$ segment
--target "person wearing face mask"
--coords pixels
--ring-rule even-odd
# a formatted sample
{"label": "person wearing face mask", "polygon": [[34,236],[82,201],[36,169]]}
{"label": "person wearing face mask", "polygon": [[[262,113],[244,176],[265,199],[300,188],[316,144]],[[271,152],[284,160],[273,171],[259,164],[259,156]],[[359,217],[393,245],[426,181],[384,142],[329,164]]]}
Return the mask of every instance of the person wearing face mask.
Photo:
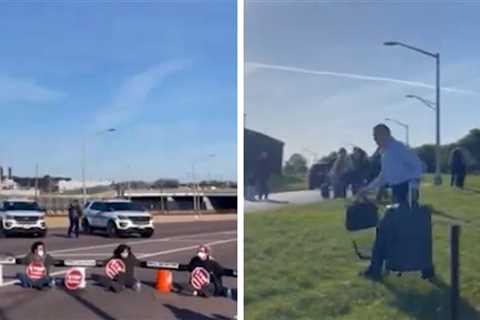
{"label": "person wearing face mask", "polygon": [[140,282],[135,278],[135,267],[140,266],[141,261],[136,258],[131,249],[128,245],[124,244],[120,244],[114,251],[113,256],[105,262],[107,263],[113,259],[117,259],[121,261],[125,267],[125,270],[118,272],[112,279],[106,276],[94,275],[93,278],[108,290],[111,290],[115,292],[119,292],[126,288],[130,288],[136,291],[140,290],[141,286]]}
{"label": "person wearing face mask", "polygon": [[205,285],[201,290],[194,290],[193,293],[194,295],[198,295],[206,297],[215,296],[231,296],[231,290],[224,287],[223,285],[222,276],[225,274],[224,269],[211,255],[211,248],[207,245],[200,245],[197,250],[196,256],[192,258],[189,264],[189,271],[190,273],[197,268],[204,268],[208,272],[210,276],[210,280],[209,284]]}
{"label": "person wearing face mask", "polygon": [[41,290],[46,287],[50,287],[53,288],[55,284],[53,279],[50,275],[50,269],[55,263],[55,259],[50,256],[46,251],[45,243],[39,241],[32,244],[30,251],[25,257],[20,259],[22,263],[27,266],[26,272],[17,274],[17,277],[20,281],[20,285],[25,288],[35,288]]}

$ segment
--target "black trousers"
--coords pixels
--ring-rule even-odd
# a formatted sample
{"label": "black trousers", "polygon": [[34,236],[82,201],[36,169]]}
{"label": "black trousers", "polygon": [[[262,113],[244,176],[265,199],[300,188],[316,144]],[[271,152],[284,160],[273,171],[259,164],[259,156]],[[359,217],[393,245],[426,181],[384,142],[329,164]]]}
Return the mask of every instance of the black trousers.
{"label": "black trousers", "polygon": [[109,289],[113,290],[114,292],[118,292],[122,291],[125,287],[129,288],[133,288],[137,281],[135,278],[121,271],[113,280],[105,276],[101,275],[92,275],[92,279],[97,282],[102,286]]}
{"label": "black trousers", "polygon": [[78,238],[79,236],[79,227],[80,221],[79,217],[74,217],[70,216],[69,218],[70,224],[68,231],[68,236],[70,237],[72,232],[75,232],[76,237]]}
{"label": "black trousers", "polygon": [[[409,185],[410,181],[408,181],[403,183],[391,186],[392,192],[392,201],[393,203],[404,204],[408,204],[409,202],[409,191],[410,193]],[[419,195],[417,190],[412,196],[413,203],[417,203],[418,201]]]}

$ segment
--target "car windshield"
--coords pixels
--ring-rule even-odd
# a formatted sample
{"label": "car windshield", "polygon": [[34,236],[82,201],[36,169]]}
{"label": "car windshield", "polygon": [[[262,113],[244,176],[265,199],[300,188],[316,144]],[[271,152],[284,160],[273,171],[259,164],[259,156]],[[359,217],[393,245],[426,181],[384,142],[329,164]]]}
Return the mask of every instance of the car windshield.
{"label": "car windshield", "polygon": [[139,205],[134,203],[124,202],[107,202],[109,203],[105,203],[106,209],[106,211],[144,211],[142,207]]}
{"label": "car windshield", "polygon": [[5,202],[4,204],[4,208],[5,210],[14,211],[39,211],[40,209],[37,203],[33,202]]}

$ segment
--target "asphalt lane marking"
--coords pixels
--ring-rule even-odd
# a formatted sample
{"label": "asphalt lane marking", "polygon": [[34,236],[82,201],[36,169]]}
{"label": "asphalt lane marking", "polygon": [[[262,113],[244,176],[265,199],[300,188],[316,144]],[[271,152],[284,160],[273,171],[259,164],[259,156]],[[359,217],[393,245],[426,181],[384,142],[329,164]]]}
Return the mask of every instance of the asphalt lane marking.
{"label": "asphalt lane marking", "polygon": [[[198,248],[197,244],[196,246],[185,247],[180,250],[179,249],[175,249],[167,250],[149,254],[147,254],[139,256],[139,258],[146,258],[161,255],[183,251],[190,250]],[[207,245],[212,246],[217,245],[224,244],[237,241],[237,238],[231,238],[233,239],[221,240],[207,243]]]}
{"label": "asphalt lane marking", "polygon": [[[197,248],[199,246],[188,246],[190,247],[185,247],[168,250],[158,252],[139,256],[139,258],[145,258],[162,255],[190,250]],[[231,238],[231,239],[215,241],[208,243],[207,244],[207,245],[212,246],[217,245],[224,244],[237,241],[237,238]],[[0,288],[9,286],[13,285],[17,283],[20,283],[19,280],[14,280],[3,283],[0,287]],[[51,276],[55,276],[64,274],[67,272],[65,271],[59,271],[51,273]]]}
{"label": "asphalt lane marking", "polygon": [[[231,234],[236,233],[236,229],[235,231],[227,231],[208,233],[201,233],[193,235],[184,235],[172,237],[147,240],[137,241],[129,241],[125,243],[129,245],[143,244],[160,242],[186,238],[187,237],[203,236],[212,235],[227,234]],[[112,243],[103,245],[98,245],[82,247],[73,248],[56,250],[49,250],[48,253],[51,254],[57,253],[68,252],[82,251],[92,249],[106,248],[115,247],[119,245],[117,241],[116,243]],[[25,256],[22,254],[14,257],[19,258]]]}

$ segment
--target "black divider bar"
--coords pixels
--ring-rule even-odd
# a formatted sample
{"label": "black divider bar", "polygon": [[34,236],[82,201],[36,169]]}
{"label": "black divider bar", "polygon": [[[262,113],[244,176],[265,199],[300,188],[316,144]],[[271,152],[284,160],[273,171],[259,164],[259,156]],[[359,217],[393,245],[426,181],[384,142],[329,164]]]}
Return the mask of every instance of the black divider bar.
{"label": "black divider bar", "polygon": [[[57,267],[104,267],[109,260],[79,259],[55,259],[54,266]],[[187,264],[182,264],[169,262],[153,261],[141,261],[139,268],[156,269],[166,270],[185,271],[189,271],[191,267]],[[8,257],[0,258],[0,264],[11,265],[21,265],[25,263],[23,258]],[[223,275],[229,277],[237,277],[237,271],[233,269],[224,269]]]}

